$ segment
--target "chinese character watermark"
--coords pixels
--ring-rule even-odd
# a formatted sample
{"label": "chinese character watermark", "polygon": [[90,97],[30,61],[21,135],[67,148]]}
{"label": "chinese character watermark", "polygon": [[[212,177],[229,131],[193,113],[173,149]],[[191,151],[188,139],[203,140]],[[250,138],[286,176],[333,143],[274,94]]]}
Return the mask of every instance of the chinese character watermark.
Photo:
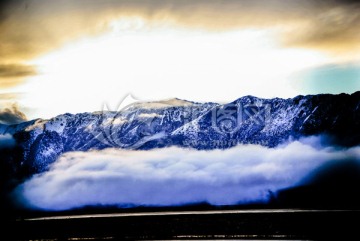
{"label": "chinese character watermark", "polygon": [[239,103],[232,103],[216,107],[212,111],[212,127],[220,133],[234,133],[239,130],[244,123],[248,123],[258,125],[265,125],[270,118],[271,110],[271,106],[268,104],[249,104],[243,105]]}

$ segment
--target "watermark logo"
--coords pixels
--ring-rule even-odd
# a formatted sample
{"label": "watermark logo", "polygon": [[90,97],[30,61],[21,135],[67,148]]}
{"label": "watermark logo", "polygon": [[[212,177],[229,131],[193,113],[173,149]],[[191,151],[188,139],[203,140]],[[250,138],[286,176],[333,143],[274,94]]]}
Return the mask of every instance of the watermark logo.
{"label": "watermark logo", "polygon": [[[104,104],[102,110],[96,118],[96,120],[88,127],[88,131],[92,134],[95,140],[107,146],[130,149],[138,149],[148,142],[165,138],[171,132],[187,125],[210,111],[211,117],[211,127],[217,132],[223,134],[232,134],[240,130],[243,125],[259,125],[264,126],[270,121],[270,105],[259,102],[246,104],[236,103],[232,103],[224,105],[209,106],[203,105],[179,105],[174,108],[173,102],[159,101],[161,102],[145,102],[135,98],[131,95],[127,95],[120,103],[117,109],[113,110],[106,104]],[[214,143],[221,146],[232,146],[233,143],[222,143]],[[90,141],[87,145],[95,144]],[[161,107],[155,107],[158,103]]]}
{"label": "watermark logo", "polygon": [[96,140],[108,146],[130,149],[136,149],[148,142],[155,139],[161,138],[166,134],[163,132],[155,132],[153,124],[157,116],[154,113],[150,114],[145,113],[135,106],[139,104],[145,103],[135,98],[129,93],[121,102],[116,110],[111,109],[107,104],[103,104],[103,107],[100,113],[100,117],[97,123],[91,125],[88,129],[93,135]]}
{"label": "watermark logo", "polygon": [[261,103],[250,104],[244,105],[242,109],[242,113],[243,121],[253,122],[254,124],[259,125],[265,125],[270,120],[271,116],[271,105],[269,104],[264,104],[260,102]]}
{"label": "watermark logo", "polygon": [[241,120],[241,109],[239,105],[233,104],[229,104],[225,105],[216,107],[212,110],[212,127],[216,130],[221,133],[231,133],[235,132],[240,128]]}
{"label": "watermark logo", "polygon": [[245,105],[238,103],[225,104],[227,105],[218,106],[212,110],[212,127],[218,132],[224,134],[230,134],[234,133],[239,130],[244,123],[259,125],[265,125],[270,117],[271,106],[268,104],[257,103],[253,104],[247,104]]}

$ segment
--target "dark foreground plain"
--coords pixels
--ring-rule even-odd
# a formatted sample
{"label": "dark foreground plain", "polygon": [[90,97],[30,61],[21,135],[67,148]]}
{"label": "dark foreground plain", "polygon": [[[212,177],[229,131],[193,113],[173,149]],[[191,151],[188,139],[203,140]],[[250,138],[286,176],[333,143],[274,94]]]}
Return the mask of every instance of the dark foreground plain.
{"label": "dark foreground plain", "polygon": [[331,165],[320,170],[304,185],[281,190],[275,193],[269,193],[270,199],[269,203],[232,206],[213,206],[206,203],[175,207],[143,207],[129,208],[107,207],[86,207],[74,210],[55,212],[45,212],[18,209],[13,199],[3,199],[0,206],[1,220],[6,222],[2,227],[4,240],[136,240],[213,240],[217,239],[256,240],[360,240],[360,166],[358,162],[349,160],[338,165]]}
{"label": "dark foreground plain", "polygon": [[360,210],[325,210],[262,209],[258,210],[222,210],[200,211],[174,211],[101,214],[40,217],[15,220],[8,222],[4,236],[16,240],[125,240],[203,240],[208,239],[212,240],[221,239],[252,240],[347,240],[359,240],[359,234],[358,221],[360,217]]}

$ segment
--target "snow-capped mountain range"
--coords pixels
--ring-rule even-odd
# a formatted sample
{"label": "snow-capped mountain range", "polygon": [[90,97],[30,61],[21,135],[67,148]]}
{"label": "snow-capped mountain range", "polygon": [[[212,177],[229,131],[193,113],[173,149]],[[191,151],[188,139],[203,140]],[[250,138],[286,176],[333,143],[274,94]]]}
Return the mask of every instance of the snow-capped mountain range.
{"label": "snow-capped mountain range", "polygon": [[227,148],[240,144],[258,144],[272,148],[288,141],[295,140],[305,136],[320,135],[328,136],[327,141],[342,146],[354,146],[360,144],[360,91],[350,95],[346,94],[334,95],[325,94],[321,95],[298,96],[294,98],[286,99],[277,98],[271,99],[264,99],[251,96],[242,97],[228,104],[208,103],[199,103],[176,99],[154,102],[137,102],[119,111],[102,111],[91,113],[69,114],[63,114],[48,120],[38,119],[15,125],[0,125],[0,134],[12,134],[21,149],[23,158],[20,165],[28,167],[37,173],[43,171],[63,153],[71,151],[82,151],[103,149],[112,147],[130,149],[149,149],[173,146],[203,150],[221,148]]}

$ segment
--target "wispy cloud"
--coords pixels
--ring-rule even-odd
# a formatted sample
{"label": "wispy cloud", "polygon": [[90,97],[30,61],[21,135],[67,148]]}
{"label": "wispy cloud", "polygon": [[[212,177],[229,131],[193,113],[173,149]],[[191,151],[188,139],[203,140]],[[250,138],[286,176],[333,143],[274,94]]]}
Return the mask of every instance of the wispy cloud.
{"label": "wispy cloud", "polygon": [[37,73],[34,67],[33,66],[17,64],[0,64],[0,88],[5,88],[15,86],[23,82],[24,78],[34,75]]}
{"label": "wispy cloud", "polygon": [[[316,48],[329,51],[335,53],[340,53],[351,50],[359,50],[360,34],[358,30],[360,27],[360,3],[355,1],[335,1],[334,5],[324,8],[319,12],[313,16],[303,21],[299,24],[297,29],[290,29],[287,36],[283,36],[283,42],[290,45],[311,48]],[[311,12],[313,10],[307,9]]]}
{"label": "wispy cloud", "polygon": [[0,78],[11,78],[24,77],[36,74],[34,67],[25,65],[7,64],[9,65],[3,64],[1,65],[0,66]]}
{"label": "wispy cloud", "polygon": [[27,119],[25,114],[19,110],[19,108],[17,104],[12,104],[11,106],[0,110],[0,124],[15,124],[23,122],[27,120]]}
{"label": "wispy cloud", "polygon": [[282,147],[273,149],[252,145],[239,146],[226,150],[200,151],[175,148],[157,149],[149,151],[134,151],[110,149],[101,151],[79,152],[68,153],[59,158],[48,172],[36,175],[18,188],[17,192],[26,204],[34,208],[53,210],[62,210],[80,207],[87,205],[116,205],[120,206],[133,205],[157,206],[186,204],[200,202],[206,202],[217,205],[245,203],[255,201],[268,201],[268,192],[300,184],[307,175],[326,162],[333,160],[343,160],[349,158],[360,159],[360,147],[347,150],[339,150],[330,147],[326,148],[318,145],[318,137],[298,142],[294,142]]}

